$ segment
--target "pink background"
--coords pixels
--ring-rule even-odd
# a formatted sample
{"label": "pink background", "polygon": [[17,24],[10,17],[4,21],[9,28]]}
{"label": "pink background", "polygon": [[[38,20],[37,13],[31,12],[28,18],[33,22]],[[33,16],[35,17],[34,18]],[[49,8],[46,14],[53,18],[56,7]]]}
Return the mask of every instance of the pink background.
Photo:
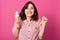
{"label": "pink background", "polygon": [[[40,18],[45,15],[48,19],[48,23],[47,23],[45,31],[45,36],[44,34],[43,40],[60,40],[60,2],[59,4],[60,1],[58,0],[31,0],[33,3],[34,1],[34,3],[36,6],[38,10],[39,16]],[[0,0],[0,40],[14,40],[14,37],[12,35],[12,31],[11,33],[14,22],[14,16],[16,11],[20,12],[20,11],[24,5],[28,0],[22,0],[24,1],[20,0]]]}

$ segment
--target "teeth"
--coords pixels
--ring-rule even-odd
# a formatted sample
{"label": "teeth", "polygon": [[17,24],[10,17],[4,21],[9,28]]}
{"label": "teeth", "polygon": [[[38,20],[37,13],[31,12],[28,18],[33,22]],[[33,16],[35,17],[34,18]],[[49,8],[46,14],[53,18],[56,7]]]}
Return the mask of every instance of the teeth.
{"label": "teeth", "polygon": [[32,14],[32,12],[29,12],[29,14]]}

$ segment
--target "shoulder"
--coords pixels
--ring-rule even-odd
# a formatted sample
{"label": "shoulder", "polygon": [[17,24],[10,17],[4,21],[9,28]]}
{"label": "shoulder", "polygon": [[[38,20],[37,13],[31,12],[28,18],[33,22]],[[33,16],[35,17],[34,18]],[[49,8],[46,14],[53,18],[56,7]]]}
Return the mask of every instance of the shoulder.
{"label": "shoulder", "polygon": [[40,17],[36,22],[35,20],[35,24],[38,29],[40,27],[41,19]]}
{"label": "shoulder", "polygon": [[41,18],[37,18],[39,19],[36,21],[34,22],[38,23],[41,22]]}
{"label": "shoulder", "polygon": [[35,22],[37,25],[40,24],[41,20],[41,18],[40,18],[36,21]]}
{"label": "shoulder", "polygon": [[39,17],[38,22],[41,22],[41,18],[40,19]]}
{"label": "shoulder", "polygon": [[39,18],[37,22],[37,25],[40,25],[41,21],[41,18]]}

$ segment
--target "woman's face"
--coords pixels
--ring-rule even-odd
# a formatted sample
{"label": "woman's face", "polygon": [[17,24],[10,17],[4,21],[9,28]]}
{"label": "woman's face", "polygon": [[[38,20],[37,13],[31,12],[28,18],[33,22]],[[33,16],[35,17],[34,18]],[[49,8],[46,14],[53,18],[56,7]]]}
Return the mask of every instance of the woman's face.
{"label": "woman's face", "polygon": [[27,9],[25,9],[25,15],[31,17],[34,13],[34,8],[32,4],[29,4]]}

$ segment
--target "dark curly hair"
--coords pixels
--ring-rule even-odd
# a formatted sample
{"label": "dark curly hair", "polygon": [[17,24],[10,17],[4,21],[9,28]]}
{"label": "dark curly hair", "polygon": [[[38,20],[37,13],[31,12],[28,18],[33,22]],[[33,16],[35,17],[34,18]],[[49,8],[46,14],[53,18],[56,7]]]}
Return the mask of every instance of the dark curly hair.
{"label": "dark curly hair", "polygon": [[25,10],[26,9],[27,9],[29,4],[32,4],[34,8],[34,13],[31,17],[31,20],[33,20],[37,21],[38,19],[38,13],[36,8],[34,4],[35,3],[33,3],[30,1],[26,3],[22,9],[19,15],[21,18],[21,20],[25,20],[26,19]]}

